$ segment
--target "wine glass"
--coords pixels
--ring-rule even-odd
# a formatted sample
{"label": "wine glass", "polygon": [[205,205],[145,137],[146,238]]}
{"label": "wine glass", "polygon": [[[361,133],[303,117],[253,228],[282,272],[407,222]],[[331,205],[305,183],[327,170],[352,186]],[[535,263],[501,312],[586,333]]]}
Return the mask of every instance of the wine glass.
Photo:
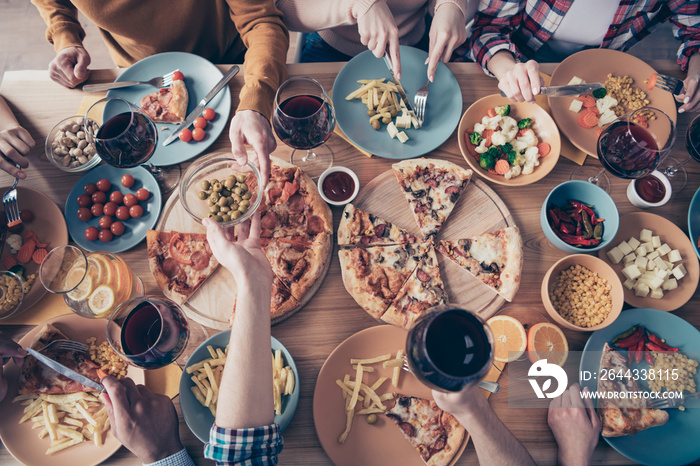
{"label": "wine glass", "polygon": [[691,122],[686,131],[685,136],[686,147],[690,155],[690,157],[680,161],[674,158],[668,157],[657,169],[666,176],[671,184],[673,192],[679,192],[686,186],[687,180],[687,172],[683,166],[691,160],[700,161],[700,115],[697,115]]}
{"label": "wine glass", "polygon": [[[180,178],[180,165],[165,168],[157,167],[149,162],[157,147],[158,131],[152,120],[139,108],[119,97],[100,99],[89,108],[86,115],[84,128],[88,141],[94,144],[97,153],[103,161],[112,166],[120,168],[129,168],[141,165],[145,165],[158,182],[162,193],[166,194],[174,189]],[[103,124],[96,123],[103,121],[103,117],[108,119]]]}
{"label": "wine glass", "polygon": [[642,107],[623,116],[606,126],[598,138],[597,149],[598,157],[604,167],[591,174],[586,171],[591,167],[579,167],[572,172],[570,179],[583,179],[595,184],[609,193],[610,183],[606,171],[617,177],[629,179],[636,179],[644,177],[654,170],[657,166],[668,154],[675,141],[676,135],[676,129],[675,124],[667,114],[657,108],[649,107]]}
{"label": "wine glass", "polygon": [[330,98],[320,83],[310,77],[292,77],[283,83],[279,88],[275,97],[275,107],[272,119],[272,125],[279,139],[287,145],[298,150],[293,151],[290,161],[304,170],[310,177],[315,178],[332,165],[333,161],[332,151],[324,144],[334,130],[336,122],[334,108]]}

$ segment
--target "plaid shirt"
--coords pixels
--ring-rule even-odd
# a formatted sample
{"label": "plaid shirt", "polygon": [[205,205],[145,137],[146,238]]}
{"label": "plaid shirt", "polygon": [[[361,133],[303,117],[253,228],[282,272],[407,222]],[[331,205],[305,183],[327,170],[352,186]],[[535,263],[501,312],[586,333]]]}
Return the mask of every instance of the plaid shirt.
{"label": "plaid shirt", "polygon": [[[530,57],[546,42],[550,39],[574,0],[481,0],[478,12],[475,17],[469,44],[473,58],[490,75],[486,66],[493,55],[500,50],[508,50],[519,60],[523,60],[523,56]],[[700,51],[700,8],[697,0],[621,0],[600,47],[625,51],[649,34],[655,27],[669,19],[672,23],[674,36],[682,42],[677,54],[677,60],[683,71],[687,69],[689,57]]]}
{"label": "plaid shirt", "polygon": [[220,428],[214,424],[211,429],[209,442],[205,447],[205,457],[215,460],[218,465],[233,464],[248,466],[278,465],[277,455],[282,451],[283,441],[278,424],[274,423],[267,426],[245,429],[232,429]]}

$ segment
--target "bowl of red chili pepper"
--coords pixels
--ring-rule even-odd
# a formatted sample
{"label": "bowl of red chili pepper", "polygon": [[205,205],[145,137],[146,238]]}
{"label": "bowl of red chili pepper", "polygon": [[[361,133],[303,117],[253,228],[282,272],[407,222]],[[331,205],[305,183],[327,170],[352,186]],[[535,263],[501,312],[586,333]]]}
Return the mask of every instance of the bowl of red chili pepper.
{"label": "bowl of red chili pepper", "polygon": [[552,190],[543,203],[541,211],[541,226],[548,240],[558,248],[568,253],[587,253],[597,251],[605,247],[616,236],[619,226],[619,213],[613,199],[602,189],[596,185],[587,181],[571,180],[558,185]]}

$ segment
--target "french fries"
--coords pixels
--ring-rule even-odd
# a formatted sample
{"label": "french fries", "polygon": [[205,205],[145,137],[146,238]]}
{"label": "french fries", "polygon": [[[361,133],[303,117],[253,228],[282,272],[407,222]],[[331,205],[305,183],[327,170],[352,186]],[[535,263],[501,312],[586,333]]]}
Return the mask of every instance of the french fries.
{"label": "french fries", "polygon": [[81,392],[64,395],[20,395],[14,398],[12,402],[18,402],[24,405],[24,414],[20,420],[20,424],[29,421],[33,422],[32,429],[39,429],[38,437],[42,439],[49,436],[51,443],[45,454],[50,455],[81,443],[91,441],[100,447],[104,441],[104,436],[110,427],[106,409],[101,401],[97,392]]}

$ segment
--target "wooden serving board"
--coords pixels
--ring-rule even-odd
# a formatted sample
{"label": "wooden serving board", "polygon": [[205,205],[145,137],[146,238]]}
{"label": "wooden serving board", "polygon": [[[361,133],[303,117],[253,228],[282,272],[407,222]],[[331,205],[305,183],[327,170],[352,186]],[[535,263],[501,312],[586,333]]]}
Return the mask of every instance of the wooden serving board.
{"label": "wooden serving board", "polygon": [[[237,294],[236,284],[230,272],[221,265],[182,307],[188,317],[201,324],[211,328],[224,330],[230,328],[230,319]],[[206,233],[206,229],[189,215],[180,202],[179,192],[175,192],[166,202],[156,227],[157,231],[171,231],[199,233]],[[271,324],[276,324],[285,320],[300,310],[314,295],[320,287],[326,275],[330,265],[333,250],[332,246],[321,276],[305,295],[300,305],[284,315],[273,320]]]}
{"label": "wooden serving board", "polygon": [[[499,196],[482,181],[473,176],[448,219],[439,233],[437,239],[451,240],[469,237],[516,225],[508,209]],[[354,203],[358,207],[407,230],[418,237],[421,237],[417,224],[392,169],[375,178],[362,189]],[[446,257],[437,252],[442,277],[451,303],[460,304],[478,314],[484,319],[488,319],[506,302],[504,298]]]}

